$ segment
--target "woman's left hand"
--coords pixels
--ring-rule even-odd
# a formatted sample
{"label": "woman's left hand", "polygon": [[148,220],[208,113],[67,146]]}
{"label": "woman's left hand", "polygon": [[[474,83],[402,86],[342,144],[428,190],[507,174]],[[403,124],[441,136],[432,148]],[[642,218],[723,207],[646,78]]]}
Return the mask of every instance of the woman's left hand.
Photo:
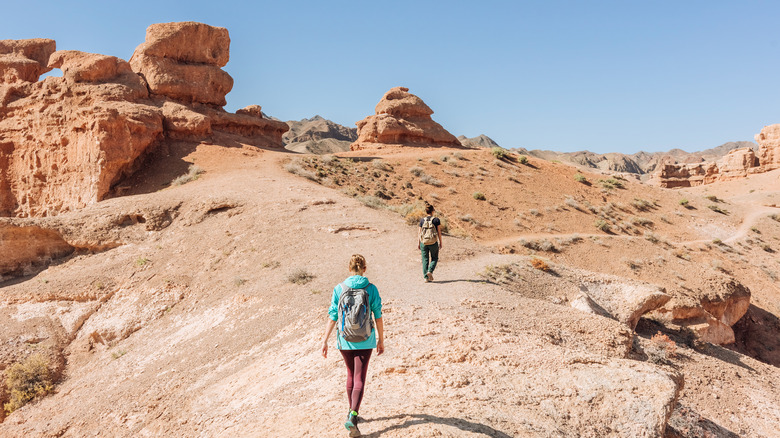
{"label": "woman's left hand", "polygon": [[383,354],[384,350],[384,342],[383,340],[379,340],[377,343],[377,348],[376,346],[377,354],[379,355]]}
{"label": "woman's left hand", "polygon": [[322,348],[322,356],[325,358],[327,358],[328,346],[327,340],[326,339],[323,343]]}

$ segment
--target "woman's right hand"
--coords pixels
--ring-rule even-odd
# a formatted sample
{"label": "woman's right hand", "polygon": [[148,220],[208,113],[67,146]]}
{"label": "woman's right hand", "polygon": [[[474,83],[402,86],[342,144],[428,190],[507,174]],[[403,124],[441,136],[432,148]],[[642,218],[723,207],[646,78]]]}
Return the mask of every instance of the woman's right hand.
{"label": "woman's right hand", "polygon": [[325,340],[324,342],[323,340],[322,351],[322,356],[325,358],[327,358],[328,346],[327,340]]}

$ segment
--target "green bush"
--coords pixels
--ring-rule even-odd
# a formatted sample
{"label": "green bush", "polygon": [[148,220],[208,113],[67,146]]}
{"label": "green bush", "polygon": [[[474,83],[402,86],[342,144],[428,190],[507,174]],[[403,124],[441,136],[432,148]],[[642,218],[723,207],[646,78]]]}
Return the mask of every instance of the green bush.
{"label": "green bush", "polygon": [[603,220],[598,220],[594,223],[595,227],[602,231],[606,232],[610,232],[610,224]]}
{"label": "green bush", "polygon": [[485,195],[481,192],[476,192],[472,195],[475,200],[484,200],[486,199]]}
{"label": "green bush", "polygon": [[689,203],[690,202],[686,199],[684,198],[679,201],[679,205],[686,207],[688,207]]}
{"label": "green bush", "polygon": [[528,163],[528,160],[526,156],[524,155],[520,155],[518,158],[519,163],[524,165]]}
{"label": "green bush", "polygon": [[575,182],[576,181],[582,183],[586,183],[588,182],[586,177],[583,175],[579,173],[578,173],[574,175]]}
{"label": "green bush", "polygon": [[506,150],[500,147],[494,147],[491,149],[491,153],[498,159],[503,159],[507,157],[508,153]]}
{"label": "green bush", "polygon": [[25,405],[31,401],[49,394],[53,388],[53,381],[48,365],[48,360],[43,356],[39,354],[34,354],[22,362],[16,363],[6,370],[6,384],[10,397],[9,402],[4,404],[5,411],[9,414]]}

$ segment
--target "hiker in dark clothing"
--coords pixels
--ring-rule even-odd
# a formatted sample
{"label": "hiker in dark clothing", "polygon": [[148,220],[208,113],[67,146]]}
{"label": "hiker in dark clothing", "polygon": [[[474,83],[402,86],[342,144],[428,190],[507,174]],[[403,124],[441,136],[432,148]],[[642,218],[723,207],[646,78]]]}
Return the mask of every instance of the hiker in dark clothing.
{"label": "hiker in dark clothing", "polygon": [[437,264],[439,251],[443,246],[439,218],[433,217],[434,207],[427,203],[426,208],[426,216],[420,220],[418,234],[418,246],[421,251],[423,275],[427,282],[433,281],[433,272]]}
{"label": "hiker in dark clothing", "polygon": [[[358,426],[358,414],[363,396],[368,366],[372,351],[375,347],[379,356],[384,352],[384,334],[382,312],[382,301],[377,287],[364,276],[366,269],[366,261],[362,255],[354,254],[349,263],[349,270],[352,275],[334,288],[330,306],[328,311],[329,315],[322,344],[322,356],[327,357],[329,336],[338,322],[337,345],[347,367],[347,380],[346,389],[350,407],[345,424],[350,433],[350,437],[360,437]],[[373,314],[374,321],[370,321]]]}

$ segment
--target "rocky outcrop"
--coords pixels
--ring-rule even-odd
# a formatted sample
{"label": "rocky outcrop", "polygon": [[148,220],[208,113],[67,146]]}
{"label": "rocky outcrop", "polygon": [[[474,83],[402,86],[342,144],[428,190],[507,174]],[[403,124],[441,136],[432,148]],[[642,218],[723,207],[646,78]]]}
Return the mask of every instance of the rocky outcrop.
{"label": "rocky outcrop", "polygon": [[[664,188],[689,187],[721,181],[740,179],[752,174],[765,172],[780,168],[780,123],[764,127],[760,133],[754,137],[759,144],[758,153],[750,146],[732,149],[716,162],[710,161],[699,163],[682,163],[669,159],[666,163],[659,166],[659,170],[653,176],[652,181]],[[744,142],[726,144],[744,145]]]}
{"label": "rocky outcrop", "polygon": [[755,140],[759,143],[758,159],[763,169],[767,171],[780,168],[780,124],[765,126],[760,133],[755,136]]}
{"label": "rocky outcrop", "polygon": [[441,146],[462,147],[458,139],[431,118],[433,111],[417,96],[410,93],[407,87],[395,87],[388,91],[376,106],[374,115],[357,122],[358,132],[358,139],[351,145],[351,150],[357,150],[388,145],[423,146]]}
{"label": "rocky outcrop", "polygon": [[22,226],[18,227],[0,223],[0,266],[0,281],[7,277],[29,274],[34,267],[45,263],[50,260],[64,256],[73,252],[74,248],[66,242],[56,231],[35,226]]}
{"label": "rocky outcrop", "polygon": [[604,316],[609,316],[627,325],[631,330],[635,328],[641,316],[659,308],[667,303],[671,297],[661,288],[650,284],[624,281],[618,278],[606,276],[591,276],[584,279],[579,287],[582,293],[580,298],[573,301],[572,306],[581,310]]}
{"label": "rocky outcrop", "polygon": [[[130,62],[115,57],[72,50],[56,51],[56,42],[44,39],[0,41],[0,202],[0,216],[49,216],[79,208],[104,199],[121,179],[136,170],[142,157],[170,139],[200,141],[224,135],[237,142],[256,146],[282,148],[281,136],[288,128],[286,124],[266,118],[252,107],[230,114],[220,108],[232,86],[231,77],[219,68],[228,62],[230,40],[226,29],[191,22],[157,24],[149,27],[146,41],[137,48]],[[39,75],[54,68],[62,69],[63,75],[38,81]]]}
{"label": "rocky outcrop", "polygon": [[7,84],[30,82],[36,82],[41,75],[51,70],[48,66],[48,60],[50,56],[56,49],[56,41],[49,39],[29,39],[25,40],[0,40],[0,83]]}
{"label": "rocky outcrop", "polygon": [[743,317],[749,308],[751,295],[750,290],[735,279],[725,274],[711,273],[703,281],[701,288],[697,291],[678,291],[668,303],[656,312],[662,319],[666,319],[673,324],[688,328],[702,341],[722,345],[734,343],[735,335],[732,326]]}
{"label": "rocky outcrop", "polygon": [[667,164],[659,164],[659,170],[653,177],[661,187],[667,188],[690,187],[711,183],[717,180],[718,170],[717,165],[713,163],[681,164]]}
{"label": "rocky outcrop", "polygon": [[204,103],[222,106],[226,104],[225,96],[233,87],[233,78],[221,69],[229,61],[229,48],[230,40],[227,29],[192,22],[152,24],[147,30],[145,42],[137,47],[130,60],[133,70],[141,74],[147,82],[151,94],[163,96],[188,103]]}

